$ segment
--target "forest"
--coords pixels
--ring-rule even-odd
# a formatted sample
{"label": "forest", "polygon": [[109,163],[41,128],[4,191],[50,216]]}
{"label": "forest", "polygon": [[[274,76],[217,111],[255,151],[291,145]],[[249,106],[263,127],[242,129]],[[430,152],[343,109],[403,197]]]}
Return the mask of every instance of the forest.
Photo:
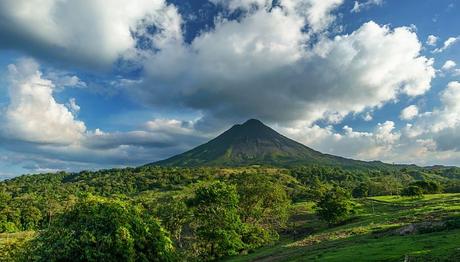
{"label": "forest", "polygon": [[[48,174],[27,175],[0,182],[0,257],[6,261],[137,261],[206,261],[219,260],[250,253],[262,247],[270,246],[278,242],[287,234],[303,234],[298,232],[292,232],[291,220],[298,214],[295,207],[302,203],[312,203],[315,218],[329,228],[349,223],[359,212],[359,200],[380,196],[400,196],[405,199],[421,199],[425,194],[460,193],[460,172],[458,168],[438,167],[427,168],[409,167],[391,170],[350,170],[333,167],[307,166],[287,169],[254,166],[237,168],[183,168],[144,166],[146,167]],[[4,240],[6,236],[12,236],[8,241]]]}

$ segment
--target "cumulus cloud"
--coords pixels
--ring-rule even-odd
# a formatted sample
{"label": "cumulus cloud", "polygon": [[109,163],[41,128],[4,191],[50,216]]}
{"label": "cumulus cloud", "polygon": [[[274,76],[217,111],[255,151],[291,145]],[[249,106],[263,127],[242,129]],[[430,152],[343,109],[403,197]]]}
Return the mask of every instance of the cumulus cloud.
{"label": "cumulus cloud", "polygon": [[411,118],[413,121],[402,128],[398,129],[393,121],[386,121],[377,125],[373,130],[364,132],[355,130],[349,126],[345,126],[339,131],[335,131],[332,126],[321,127],[317,125],[310,125],[302,123],[289,127],[278,127],[281,132],[308,145],[320,151],[347,157],[368,160],[379,160],[398,163],[415,163],[421,165],[432,165],[436,164],[457,165],[460,160],[460,109],[458,101],[460,101],[460,83],[452,80],[443,91],[439,93],[440,105],[429,112],[421,112],[414,106],[409,106],[402,113],[402,118]]}
{"label": "cumulus cloud", "polygon": [[[204,29],[192,40],[185,42],[181,28],[182,20],[175,7],[162,0],[110,1],[7,1],[0,2],[0,29],[1,47],[21,49],[33,54],[84,64],[109,66],[120,57],[141,67],[140,79],[126,79],[122,76],[110,83],[137,99],[156,108],[191,109],[203,117],[197,120],[152,119],[129,131],[117,132],[87,129],[84,123],[75,117],[81,108],[73,98],[64,105],[56,101],[52,94],[66,87],[88,87],[77,75],[64,72],[40,72],[37,65],[32,62],[10,66],[10,75],[14,77],[9,89],[11,102],[4,110],[5,125],[2,129],[2,139],[11,139],[6,146],[10,152],[23,155],[21,161],[38,170],[56,169],[65,165],[75,167],[143,164],[180,152],[209,139],[210,122],[221,128],[244,118],[255,117],[271,123],[278,123],[280,131],[314,148],[327,153],[368,160],[402,161],[421,163],[430,157],[436,161],[435,150],[441,150],[439,157],[445,157],[460,148],[446,141],[458,141],[456,136],[460,112],[456,105],[460,98],[456,82],[452,82],[440,96],[441,105],[430,112],[421,112],[413,105],[401,111],[401,119],[413,121],[400,130],[394,121],[385,121],[366,131],[358,131],[347,125],[337,132],[332,126],[320,127],[317,123],[338,125],[347,114],[355,114],[370,122],[376,109],[403,96],[415,97],[427,93],[434,75],[433,60],[421,55],[422,45],[413,27],[393,27],[369,21],[347,35],[334,30],[337,9],[344,0],[283,0],[279,1],[257,0],[210,0],[215,4],[224,6],[226,12],[238,13],[237,19],[217,15],[214,25]],[[356,12],[373,5],[380,5],[384,1],[370,0],[355,2]],[[440,53],[454,45],[459,38],[449,38],[435,53]],[[437,37],[430,35],[425,44],[436,47]],[[455,70],[455,65],[448,63],[442,70]]]}
{"label": "cumulus cloud", "polygon": [[7,136],[31,142],[43,143],[69,144],[80,139],[86,130],[85,124],[75,119],[74,115],[69,111],[67,107],[57,102],[53,97],[54,84],[49,80],[43,79],[37,63],[33,60],[25,59],[15,65],[11,63],[8,67],[10,83],[9,90],[10,103],[3,117],[3,120],[5,124],[2,130]]}
{"label": "cumulus cloud", "polygon": [[321,128],[318,125],[306,126],[302,124],[287,128],[281,128],[280,131],[291,137],[300,141],[311,147],[326,153],[358,159],[369,160],[390,160],[394,155],[394,150],[398,143],[401,137],[401,133],[395,129],[395,123],[392,121],[385,121],[384,123],[380,123],[372,130],[368,132],[355,131],[351,126],[343,126],[341,132],[337,132],[330,126]]}
{"label": "cumulus cloud", "polygon": [[221,5],[225,7],[231,11],[232,12],[238,9],[247,10],[245,11],[257,8],[268,8],[272,6],[272,0],[208,0],[211,2],[217,5]]}
{"label": "cumulus cloud", "polygon": [[433,35],[429,35],[426,41],[426,44],[430,46],[436,46],[438,39],[438,37]]}
{"label": "cumulus cloud", "polygon": [[415,105],[410,105],[402,110],[400,114],[400,119],[405,120],[410,120],[417,116],[419,112],[418,107]]}
{"label": "cumulus cloud", "polygon": [[460,37],[449,37],[444,43],[442,47],[438,48],[437,48],[432,52],[435,53],[441,53],[443,52],[455,44],[460,41]]}
{"label": "cumulus cloud", "polygon": [[[456,157],[460,156],[457,152],[460,152],[460,140],[457,134],[460,132],[460,106],[458,102],[460,98],[460,83],[456,81],[452,81],[447,86],[439,95],[441,104],[440,106],[435,108],[429,112],[420,113],[414,123],[406,126],[404,132],[411,140],[426,141],[430,141],[430,150],[432,154],[438,153],[443,156],[442,152],[448,152],[452,157]],[[443,157],[447,157],[445,153]]]}
{"label": "cumulus cloud", "polygon": [[181,38],[181,19],[174,6],[168,4],[163,0],[139,0],[131,1],[115,0],[111,1],[97,0],[70,1],[50,0],[42,1],[38,0],[6,0],[0,2],[0,39],[1,37],[0,47],[24,50],[35,55],[48,58],[52,57],[81,64],[108,67],[119,57],[125,55],[136,46],[136,40],[133,36],[132,32],[142,33],[146,25],[156,25],[161,33],[156,35],[155,42],[160,45],[172,38]]}
{"label": "cumulus cloud", "polygon": [[456,63],[455,62],[451,60],[447,60],[444,64],[441,69],[444,71],[448,71],[456,67]]}
{"label": "cumulus cloud", "polygon": [[67,104],[66,105],[73,114],[76,115],[80,110],[80,106],[76,103],[76,99],[74,98],[70,98]]}
{"label": "cumulus cloud", "polygon": [[447,60],[443,65],[441,69],[441,70],[444,76],[444,73],[449,73],[453,75],[454,76],[460,75],[460,69],[455,67],[457,66],[456,62],[455,62],[451,60]]}
{"label": "cumulus cloud", "polygon": [[[306,20],[306,24],[311,28],[312,32],[318,32],[327,28],[335,19],[335,17],[332,13],[332,11],[342,4],[344,0],[323,0],[319,1],[315,0],[281,0],[276,4],[283,7],[285,11],[291,14],[296,14],[302,17]],[[252,11],[260,9],[264,9],[267,11],[276,6],[272,0],[209,0],[212,2],[224,6],[232,12],[239,9],[240,10]]]}
{"label": "cumulus cloud", "polygon": [[52,81],[43,77],[37,61],[30,59],[21,59],[17,63],[8,65],[9,91],[9,104],[0,110],[0,118],[3,124],[0,128],[0,140],[2,144],[2,149],[7,151],[10,157],[0,159],[0,162],[20,164],[23,168],[38,172],[66,167],[70,170],[81,169],[87,167],[98,167],[136,165],[148,163],[171,155],[204,141],[208,135],[194,130],[195,121],[181,121],[174,119],[153,119],[142,124],[135,130],[123,132],[104,132],[98,129],[92,131],[87,129],[85,123],[75,118],[80,109],[75,98],[71,98],[65,105],[57,102],[53,96],[53,91],[58,89]]}
{"label": "cumulus cloud", "polygon": [[361,11],[369,8],[372,6],[379,6],[383,5],[384,1],[382,0],[369,0],[362,2],[356,1],[355,0],[354,5],[351,11],[353,13],[357,13],[361,12]]}
{"label": "cumulus cloud", "polygon": [[45,78],[48,79],[54,83],[54,90],[57,91],[61,91],[65,89],[66,88],[86,88],[87,86],[88,85],[77,76],[64,71],[60,71],[54,70],[53,71],[47,72],[44,75]]}
{"label": "cumulus cloud", "polygon": [[[421,44],[412,29],[407,27],[392,28],[368,22],[350,35],[340,35],[333,38],[321,37],[320,41],[311,43],[309,33],[304,31],[306,20],[297,13],[291,14],[288,7],[272,7],[269,11],[264,9],[258,10],[240,20],[220,20],[214,29],[199,36],[189,45],[174,46],[156,52],[146,59],[146,80],[138,89],[129,89],[150,104],[167,106],[178,105],[199,110],[208,118],[230,118],[234,116],[253,116],[270,121],[283,122],[301,119],[312,122],[323,118],[335,123],[348,113],[359,113],[369,108],[378,107],[397,98],[401,94],[412,96],[424,94],[430,87],[431,80],[435,74],[432,64],[432,60],[420,55]],[[266,110],[267,105],[279,110]],[[185,65],[200,65],[191,67]]]}

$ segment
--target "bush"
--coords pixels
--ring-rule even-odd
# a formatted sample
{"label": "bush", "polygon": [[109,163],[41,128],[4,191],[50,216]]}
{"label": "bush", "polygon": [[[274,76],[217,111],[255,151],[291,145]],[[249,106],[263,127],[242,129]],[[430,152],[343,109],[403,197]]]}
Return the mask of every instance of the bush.
{"label": "bush", "polygon": [[423,196],[423,191],[420,187],[413,185],[412,185],[403,189],[402,193],[401,191],[401,196],[411,197],[415,198],[419,198]]}
{"label": "bush", "polygon": [[29,261],[169,261],[173,260],[173,248],[172,243],[167,234],[155,219],[143,216],[144,211],[138,206],[133,206],[118,200],[108,200],[103,198],[89,197],[80,201],[70,210],[57,217],[50,227],[39,234],[37,238],[30,242],[25,259]]}
{"label": "bush", "polygon": [[323,220],[327,222],[331,225],[336,224],[345,220],[351,213],[353,209],[353,205],[350,199],[350,195],[345,190],[336,187],[322,196],[321,199],[317,202],[316,207],[317,215]]}

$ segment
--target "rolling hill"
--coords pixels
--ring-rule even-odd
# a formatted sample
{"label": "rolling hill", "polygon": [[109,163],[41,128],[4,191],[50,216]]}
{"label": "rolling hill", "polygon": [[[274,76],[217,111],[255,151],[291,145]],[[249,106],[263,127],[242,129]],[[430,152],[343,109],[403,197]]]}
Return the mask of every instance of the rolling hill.
{"label": "rolling hill", "polygon": [[260,121],[255,119],[250,119],[244,123],[235,125],[220,135],[206,143],[181,154],[174,156],[170,158],[149,164],[150,165],[191,167],[204,166],[216,166],[229,167],[255,165],[286,167],[304,165],[316,165],[337,166],[345,168],[368,168],[391,169],[398,166],[383,163],[379,161],[374,161],[370,162],[355,160],[321,153],[280,134]]}

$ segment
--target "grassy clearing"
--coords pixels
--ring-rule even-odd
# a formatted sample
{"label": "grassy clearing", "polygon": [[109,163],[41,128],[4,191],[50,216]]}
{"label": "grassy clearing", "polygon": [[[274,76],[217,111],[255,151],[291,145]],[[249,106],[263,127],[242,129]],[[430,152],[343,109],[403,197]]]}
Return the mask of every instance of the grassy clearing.
{"label": "grassy clearing", "polygon": [[435,195],[427,195],[420,199],[405,198],[397,196],[385,196],[356,200],[356,215],[343,225],[330,228],[315,217],[312,203],[299,203],[295,205],[293,218],[290,227],[279,242],[272,246],[259,249],[252,253],[231,258],[227,261],[370,261],[460,261],[460,228],[436,230],[429,233],[414,233],[406,235],[400,235],[399,229],[412,224],[460,219],[460,194],[439,194]]}

